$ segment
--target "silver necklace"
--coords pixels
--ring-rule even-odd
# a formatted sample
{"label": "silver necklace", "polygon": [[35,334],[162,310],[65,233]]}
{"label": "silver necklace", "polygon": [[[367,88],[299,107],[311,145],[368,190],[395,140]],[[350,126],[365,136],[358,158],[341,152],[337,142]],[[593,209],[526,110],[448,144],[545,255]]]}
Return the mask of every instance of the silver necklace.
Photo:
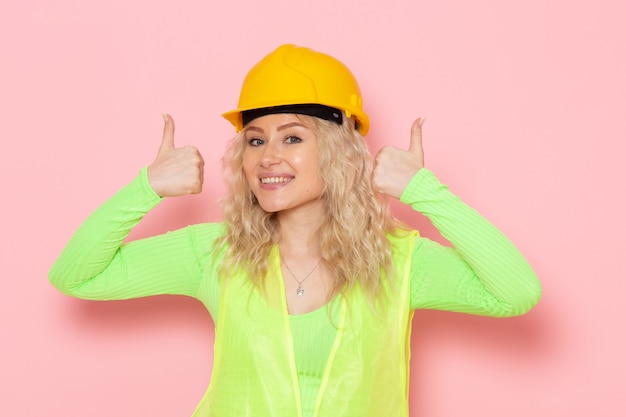
{"label": "silver necklace", "polygon": [[306,275],[304,279],[300,280],[297,279],[295,275],[288,266],[286,262],[283,259],[283,263],[289,272],[292,276],[298,283],[299,285],[295,293],[299,296],[303,296],[304,294],[304,290],[302,287],[302,283],[311,276],[314,271],[316,270],[319,265],[321,261],[321,257],[320,257],[317,262],[313,269]]}

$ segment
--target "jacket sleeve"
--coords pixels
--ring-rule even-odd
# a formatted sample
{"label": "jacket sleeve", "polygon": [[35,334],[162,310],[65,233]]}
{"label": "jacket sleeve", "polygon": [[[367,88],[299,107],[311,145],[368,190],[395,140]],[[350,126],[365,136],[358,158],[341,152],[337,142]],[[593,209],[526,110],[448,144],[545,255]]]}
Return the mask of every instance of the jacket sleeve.
{"label": "jacket sleeve", "polygon": [[131,230],[149,210],[156,206],[161,199],[149,186],[146,167],[138,176],[90,215],[78,229],[53,265],[49,273],[50,282],[63,293],[80,298],[98,300],[124,299],[161,294],[180,294],[196,297],[204,272],[202,265],[207,264],[201,259],[207,256],[208,243],[216,231],[208,225],[191,226],[161,235],[128,243],[123,242]]}
{"label": "jacket sleeve", "polygon": [[427,216],[445,239],[451,243],[453,247],[447,247],[422,237],[416,238],[411,267],[411,307],[415,309],[435,309],[498,317],[505,317],[526,314],[541,298],[541,286],[533,270],[522,255],[506,236],[474,210],[453,194],[428,169],[421,169],[413,178],[401,196],[401,201]]}

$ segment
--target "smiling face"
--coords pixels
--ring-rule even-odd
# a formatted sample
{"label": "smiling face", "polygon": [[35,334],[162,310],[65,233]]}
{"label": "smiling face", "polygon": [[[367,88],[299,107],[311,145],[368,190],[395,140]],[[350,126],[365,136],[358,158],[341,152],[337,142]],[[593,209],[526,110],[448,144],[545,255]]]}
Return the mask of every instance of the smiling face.
{"label": "smiling face", "polygon": [[314,125],[308,117],[292,114],[272,114],[252,120],[245,128],[245,148],[243,156],[243,169],[250,188],[256,197],[261,207],[268,212],[306,212],[309,216],[315,213],[320,216],[323,204],[321,198],[323,187],[320,174],[318,141],[314,129]]}

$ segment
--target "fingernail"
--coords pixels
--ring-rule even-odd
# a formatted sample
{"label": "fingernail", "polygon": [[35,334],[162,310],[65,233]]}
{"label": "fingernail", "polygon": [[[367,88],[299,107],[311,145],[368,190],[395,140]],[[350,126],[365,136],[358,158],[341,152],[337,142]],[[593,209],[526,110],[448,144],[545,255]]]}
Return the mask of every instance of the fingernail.
{"label": "fingernail", "polygon": [[419,125],[421,128],[425,120],[425,118],[421,118],[420,121]]}
{"label": "fingernail", "polygon": [[167,114],[163,113],[165,114],[162,114],[165,124],[166,122],[167,124],[168,120]]}

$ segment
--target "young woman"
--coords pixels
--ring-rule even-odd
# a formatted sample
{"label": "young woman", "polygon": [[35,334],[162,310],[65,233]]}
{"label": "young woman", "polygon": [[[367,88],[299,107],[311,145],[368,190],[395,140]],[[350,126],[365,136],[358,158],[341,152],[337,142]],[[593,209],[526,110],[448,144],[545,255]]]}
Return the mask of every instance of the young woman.
{"label": "young woman", "polygon": [[[504,235],[440,183],[424,165],[421,141],[422,118],[412,124],[409,150],[386,147],[376,157],[373,167],[363,138],[369,129],[369,119],[363,111],[359,86],[349,70],[335,58],[306,48],[284,44],[253,67],[243,83],[238,109],[223,114],[238,131],[223,160],[229,188],[224,200],[224,219],[222,223],[198,224],[159,236],[122,244],[132,227],[163,198],[202,191],[203,160],[196,149],[174,147],[174,121],[166,114],[162,143],[155,161],[95,212],[80,227],[50,271],[51,282],[64,293],[87,299],[122,299],[160,294],[182,294],[197,298],[207,307],[216,324],[214,367],[210,385],[194,416],[408,416],[407,391],[412,310],[426,308],[502,317],[524,314],[539,300],[541,290],[537,278],[521,254]],[[450,249],[420,236],[390,216],[382,195],[394,197],[426,215],[453,245]]]}

